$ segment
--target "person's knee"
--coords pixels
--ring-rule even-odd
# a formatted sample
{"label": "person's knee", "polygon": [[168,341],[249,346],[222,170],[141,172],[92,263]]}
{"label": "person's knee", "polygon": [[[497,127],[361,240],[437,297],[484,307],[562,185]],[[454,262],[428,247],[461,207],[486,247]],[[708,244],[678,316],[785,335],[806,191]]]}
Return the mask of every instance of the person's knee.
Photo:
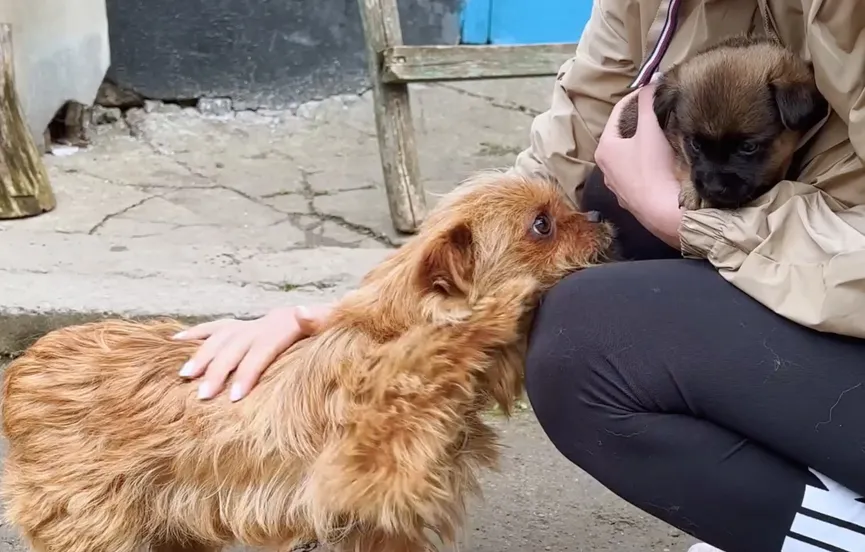
{"label": "person's knee", "polygon": [[[538,419],[550,439],[572,461],[584,467],[598,460],[585,456],[594,454],[600,433],[629,433],[630,415],[657,412],[687,411],[688,406],[663,360],[667,343],[675,344],[683,329],[693,324],[694,307],[683,310],[683,304],[709,293],[729,292],[727,285],[710,266],[680,259],[614,263],[583,270],[563,279],[547,293],[536,313],[528,344],[525,379],[527,394]],[[670,294],[671,290],[678,294],[674,299]]]}
{"label": "person's knee", "polygon": [[676,397],[675,389],[657,383],[669,381],[663,377],[663,363],[645,361],[644,350],[652,344],[646,341],[646,332],[664,303],[654,290],[682,278],[698,278],[700,268],[682,261],[645,261],[634,263],[614,263],[580,271],[562,280],[547,293],[536,313],[528,344],[525,373],[526,390],[537,419],[555,446],[572,461],[585,468],[596,460],[588,457],[596,447],[599,433],[628,432],[628,414],[645,413],[672,401],[668,396]]}

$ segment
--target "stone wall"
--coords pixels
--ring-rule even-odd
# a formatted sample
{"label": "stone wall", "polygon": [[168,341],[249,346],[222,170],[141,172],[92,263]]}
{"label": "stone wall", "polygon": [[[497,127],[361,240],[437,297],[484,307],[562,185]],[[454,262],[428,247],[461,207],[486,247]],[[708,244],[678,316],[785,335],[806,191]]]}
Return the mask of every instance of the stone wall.
{"label": "stone wall", "polygon": [[[231,98],[235,109],[276,109],[332,95],[359,92],[367,86],[363,39],[357,0],[130,0],[107,0],[112,63],[107,77],[120,86],[134,90],[146,98],[162,100],[184,100],[205,97]],[[405,42],[409,44],[449,44],[458,42],[460,0],[399,0]]]}

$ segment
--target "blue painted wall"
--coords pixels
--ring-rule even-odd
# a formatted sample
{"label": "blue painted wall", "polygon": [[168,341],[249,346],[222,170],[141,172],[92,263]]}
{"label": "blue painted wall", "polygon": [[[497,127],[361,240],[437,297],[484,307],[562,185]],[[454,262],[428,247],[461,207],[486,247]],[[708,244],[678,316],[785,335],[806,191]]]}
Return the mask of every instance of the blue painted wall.
{"label": "blue painted wall", "polygon": [[461,42],[468,44],[526,44],[568,42],[577,42],[591,13],[592,0],[466,0],[461,17]]}

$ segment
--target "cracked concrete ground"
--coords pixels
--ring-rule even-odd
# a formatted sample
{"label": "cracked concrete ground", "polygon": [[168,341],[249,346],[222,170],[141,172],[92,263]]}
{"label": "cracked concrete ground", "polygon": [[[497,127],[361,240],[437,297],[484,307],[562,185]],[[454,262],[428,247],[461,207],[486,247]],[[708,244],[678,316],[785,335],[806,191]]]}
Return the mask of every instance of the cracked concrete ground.
{"label": "cracked concrete ground", "polygon": [[[109,314],[144,316],[172,314],[192,319],[259,315],[275,305],[329,301],[354,285],[363,274],[402,241],[392,230],[382,183],[371,101],[369,94],[303,105],[295,112],[240,112],[224,119],[204,117],[194,110],[170,105],[129,112],[123,120],[96,127],[93,145],[70,156],[45,157],[58,201],[57,210],[31,219],[0,222],[0,353],[12,354],[52,327]],[[460,549],[475,552],[561,551],[628,552],[685,552],[691,539],[631,507],[567,462],[546,439],[530,411],[501,426],[507,447],[503,473],[486,477],[486,501],[473,510],[471,526]],[[527,143],[532,116],[546,108],[553,79],[532,79],[412,87],[412,103],[423,178],[431,204],[473,170],[508,166]],[[0,526],[0,552],[22,551],[13,531]]]}

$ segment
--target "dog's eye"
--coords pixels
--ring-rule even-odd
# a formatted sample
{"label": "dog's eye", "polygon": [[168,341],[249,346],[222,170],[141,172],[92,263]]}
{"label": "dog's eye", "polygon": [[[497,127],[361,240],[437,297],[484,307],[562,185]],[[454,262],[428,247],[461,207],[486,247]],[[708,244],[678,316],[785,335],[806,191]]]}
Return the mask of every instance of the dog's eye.
{"label": "dog's eye", "polygon": [[700,146],[700,142],[695,138],[689,138],[688,141],[688,147],[692,149],[690,150],[695,153],[699,153],[701,148]]}
{"label": "dog's eye", "polygon": [[688,140],[688,144],[692,151],[697,152],[699,152],[701,148],[699,142],[694,138],[689,138]]}
{"label": "dog's eye", "polygon": [[751,142],[743,142],[739,147],[740,152],[747,155],[755,153],[759,148],[758,144]]}
{"label": "dog's eye", "polygon": [[546,214],[542,214],[537,216],[534,220],[532,225],[532,229],[534,233],[540,236],[547,236],[551,232],[552,226],[549,218]]}

